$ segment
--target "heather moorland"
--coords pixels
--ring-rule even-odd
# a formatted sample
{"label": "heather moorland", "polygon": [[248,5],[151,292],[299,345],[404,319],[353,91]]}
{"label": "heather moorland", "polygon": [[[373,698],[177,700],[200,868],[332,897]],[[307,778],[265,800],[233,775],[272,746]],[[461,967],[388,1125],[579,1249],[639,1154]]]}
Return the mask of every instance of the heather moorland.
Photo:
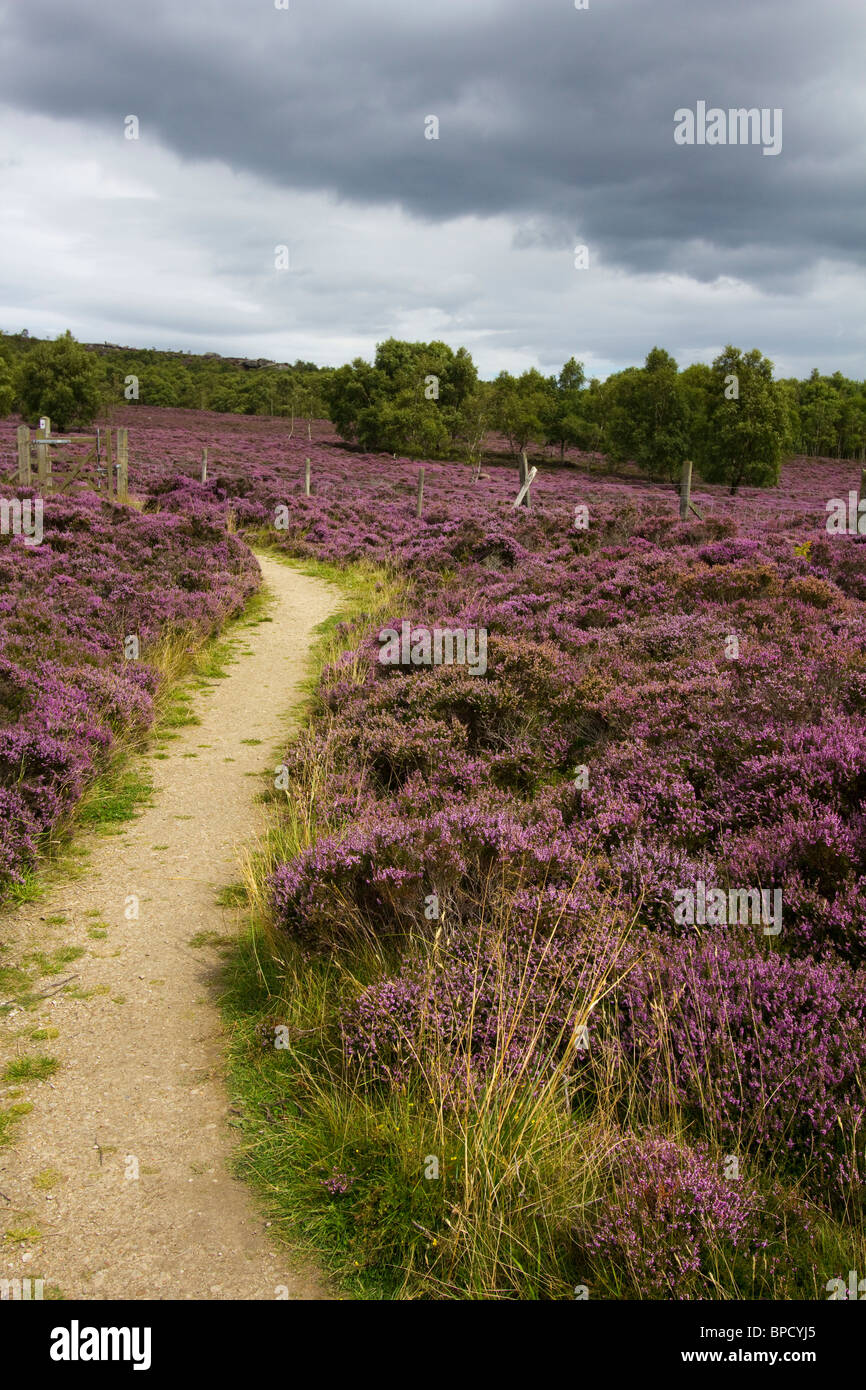
{"label": "heather moorland", "polygon": [[[695,481],[691,519],[679,521],[676,490],[572,449],[538,457],[531,508],[513,508],[518,472],[502,440],[480,468],[347,449],[325,422],[291,431],[286,421],[132,407],[114,419],[130,428],[130,508],[89,494],[45,498],[43,543],[2,537],[0,870],[10,888],[124,732],[148,723],[159,677],[147,654],[168,633],[211,633],[256,587],[254,545],[334,576],[347,594],[343,620],[323,633],[306,723],[268,779],[272,834],[249,868],[246,896],[255,923],[231,975],[235,1083],[247,1109],[246,1166],[288,1228],[301,1232],[360,1292],[431,1296],[682,1298],[823,1297],[827,1281],[862,1263],[864,1065],[866,1061],[866,538],[827,534],[827,502],[856,488],[859,468],[842,460],[790,459],[775,487],[728,490]],[[484,661],[438,664],[424,655],[423,632],[485,633]],[[383,634],[408,624],[408,657],[382,665]],[[127,635],[139,635],[143,661],[123,658]],[[415,514],[418,467],[424,467],[423,515]],[[0,448],[11,452],[15,427],[4,424]]]}

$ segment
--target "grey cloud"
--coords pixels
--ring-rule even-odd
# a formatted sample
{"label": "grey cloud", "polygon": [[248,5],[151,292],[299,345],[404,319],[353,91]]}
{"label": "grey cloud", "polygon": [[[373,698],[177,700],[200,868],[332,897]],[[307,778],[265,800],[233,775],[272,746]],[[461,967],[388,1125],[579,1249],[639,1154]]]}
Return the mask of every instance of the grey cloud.
{"label": "grey cloud", "polygon": [[[5,6],[0,51],[6,100],[28,108],[121,128],[124,114],[140,116],[143,141],[153,137],[187,160],[217,160],[283,187],[328,191],[357,204],[399,206],[428,222],[464,215],[512,214],[523,226],[515,244],[567,245],[579,236],[608,261],[635,271],[679,270],[705,280],[734,273],[772,291],[790,284],[819,258],[864,261],[863,122],[855,100],[864,27],[861,0],[730,0],[724,5],[701,5],[692,0],[592,0],[588,11],[577,11],[562,0],[436,1],[377,0],[375,5],[342,0],[292,0],[286,13],[261,0],[216,4],[209,0],[118,6],[114,0],[30,0]],[[674,110],[702,99],[719,106],[783,108],[783,153],[768,159],[755,147],[679,147],[673,143]],[[424,140],[424,117],[439,116],[440,140]]]}

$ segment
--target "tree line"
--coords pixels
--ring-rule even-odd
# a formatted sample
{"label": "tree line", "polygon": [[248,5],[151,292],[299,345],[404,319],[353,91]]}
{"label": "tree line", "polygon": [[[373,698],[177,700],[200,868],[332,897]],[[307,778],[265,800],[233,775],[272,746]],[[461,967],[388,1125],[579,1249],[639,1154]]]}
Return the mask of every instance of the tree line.
{"label": "tree line", "polygon": [[480,381],[469,353],[461,347],[456,353],[443,342],[407,343],[391,339],[379,345],[372,365],[361,358],[331,373],[325,388],[331,420],[342,435],[364,448],[420,457],[462,457],[476,461],[489,431],[502,435],[515,456],[534,447],[584,451],[605,455],[610,467],[631,463],[652,480],[677,480],[684,461],[690,458],[704,480],[726,484],[735,492],[741,485],[768,486],[777,483],[782,459],[795,453],[856,458],[866,451],[866,383],[813,372],[807,380],[774,379],[773,363],[757,349],[745,351],[729,345],[709,364],[696,363],[681,371],[673,357],[659,346],[651,349],[642,367],[629,367],[605,379],[587,379],[584,365],[572,356],[555,376],[532,369],[516,375],[503,371],[491,382]]}
{"label": "tree line", "polygon": [[392,338],[378,344],[372,363],[360,358],[333,370],[300,360],[293,365],[145,349],[87,348],[68,334],[44,342],[23,334],[0,336],[0,417],[17,408],[27,419],[48,414],[59,430],[83,426],[118,403],[134,403],[292,418],[310,431],[313,418],[328,418],[343,438],[365,450],[415,457],[462,458],[479,466],[490,433],[501,435],[514,455],[538,447],[603,455],[611,468],[629,463],[652,480],[676,480],[687,457],[706,481],[725,483],[735,492],[740,485],[767,486],[777,482],[782,459],[793,454],[855,458],[866,452],[866,383],[815,371],[806,379],[774,379],[773,363],[759,351],[726,347],[711,364],[695,363],[682,370],[666,350],[654,346],[641,367],[629,367],[602,380],[586,377],[584,365],[572,356],[558,374],[501,372],[493,381],[481,381],[469,351],[439,341],[410,343]]}
{"label": "tree line", "polygon": [[301,422],[323,417],[327,411],[321,384],[328,373],[314,363],[297,360],[292,366],[224,358],[216,354],[197,354],[148,349],[84,346],[67,333],[54,340],[38,340],[25,332],[0,336],[0,418],[17,408],[27,419],[46,414],[62,430],[86,426],[97,416],[107,415],[113,406],[127,404],[297,418]]}

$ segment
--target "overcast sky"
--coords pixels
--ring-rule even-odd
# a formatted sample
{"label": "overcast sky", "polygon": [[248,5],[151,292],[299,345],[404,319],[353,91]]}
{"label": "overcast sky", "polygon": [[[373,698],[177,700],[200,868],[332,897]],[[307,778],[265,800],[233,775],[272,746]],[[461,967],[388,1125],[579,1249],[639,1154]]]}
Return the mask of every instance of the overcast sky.
{"label": "overcast sky", "polygon": [[[862,75],[866,36],[865,0],[591,0],[579,11],[572,0],[286,0],[145,0],[0,0],[0,329],[51,336],[69,327],[79,339],[335,364],[372,351],[390,335],[467,345],[484,375],[534,366],[552,372],[574,353],[595,376],[641,361],[656,342],[686,363],[711,359],[728,342],[768,353],[781,375],[804,375],[813,367],[866,377],[866,92]],[[675,111],[706,107],[782,110],[782,149],[772,156],[756,144],[676,144]],[[288,247],[288,270],[276,269],[278,246]],[[575,266],[575,247],[587,247],[588,268]]]}

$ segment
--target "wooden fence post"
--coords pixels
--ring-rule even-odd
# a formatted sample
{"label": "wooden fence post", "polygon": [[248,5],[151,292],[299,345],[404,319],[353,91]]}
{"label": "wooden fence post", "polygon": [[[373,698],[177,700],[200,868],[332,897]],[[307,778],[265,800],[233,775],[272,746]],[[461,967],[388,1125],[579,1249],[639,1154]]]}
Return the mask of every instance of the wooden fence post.
{"label": "wooden fence post", "polygon": [[425,471],[422,466],[419,470],[418,480],[417,497],[416,514],[419,519],[422,517],[424,484]]}
{"label": "wooden fence post", "polygon": [[49,417],[43,417],[36,432],[37,484],[40,494],[50,490],[49,472],[50,464],[49,446],[44,442],[50,433],[50,421]]}
{"label": "wooden fence post", "polygon": [[122,428],[117,431],[117,449],[118,469],[117,486],[118,500],[128,502],[128,428]]}
{"label": "wooden fence post", "polygon": [[114,477],[113,473],[114,467],[112,437],[112,431],[110,425],[106,432],[106,459],[107,493],[109,499],[113,497],[114,493]]}
{"label": "wooden fence post", "polygon": [[17,430],[18,464],[18,477],[19,485],[31,486],[31,463],[30,440],[30,429],[25,425],[20,425]]}
{"label": "wooden fence post", "polygon": [[305,494],[308,498],[310,496],[311,476],[311,462],[308,456],[305,463]]}
{"label": "wooden fence post", "polygon": [[207,479],[207,459],[208,451],[206,447],[202,451],[201,476],[201,481],[203,485]]}
{"label": "wooden fence post", "polygon": [[860,486],[858,496],[858,510],[860,505],[866,497],[866,468],[862,468],[861,471]]}
{"label": "wooden fence post", "polygon": [[691,504],[690,499],[692,472],[693,465],[691,460],[687,460],[682,463],[679,512],[680,520],[685,521],[688,516],[689,509]]}
{"label": "wooden fence post", "polygon": [[529,467],[526,452],[521,450],[519,469],[519,474],[521,486],[520,495],[522,499],[522,505],[528,508],[531,507],[531,499],[529,489],[525,486],[529,475]]}

